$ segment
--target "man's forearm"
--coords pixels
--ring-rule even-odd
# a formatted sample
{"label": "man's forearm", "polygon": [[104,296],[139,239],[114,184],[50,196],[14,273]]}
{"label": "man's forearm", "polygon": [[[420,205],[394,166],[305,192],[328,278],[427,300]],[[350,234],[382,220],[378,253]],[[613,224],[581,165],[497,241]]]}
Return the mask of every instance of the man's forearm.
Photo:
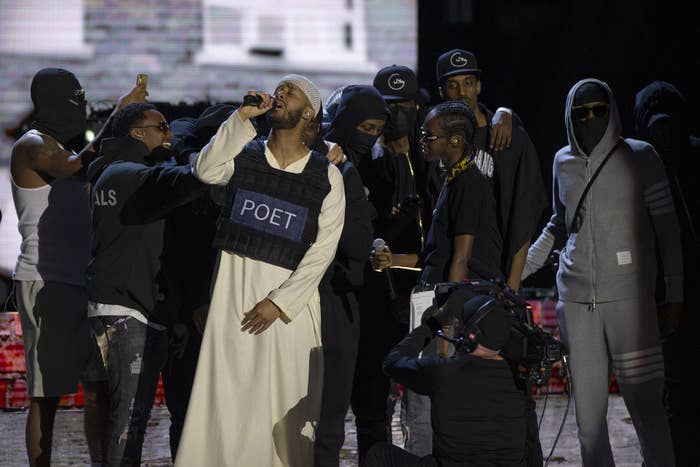
{"label": "man's forearm", "polygon": [[520,288],[521,278],[527,259],[528,250],[531,242],[526,242],[514,255],[511,261],[511,265],[507,282],[509,287],[514,291],[518,291]]}
{"label": "man's forearm", "polygon": [[242,150],[246,144],[256,137],[256,130],[248,118],[242,119],[237,110],[220,126],[216,133],[193,160],[192,170],[195,176],[206,184],[226,184],[233,174],[234,168],[234,159]]}
{"label": "man's forearm", "polygon": [[431,380],[430,375],[434,367],[431,365],[425,365],[418,357],[420,353],[433,338],[433,334],[429,327],[425,325],[421,325],[413,331],[395,346],[391,350],[383,362],[383,369],[386,374],[407,387],[422,394],[428,394],[431,386]]}

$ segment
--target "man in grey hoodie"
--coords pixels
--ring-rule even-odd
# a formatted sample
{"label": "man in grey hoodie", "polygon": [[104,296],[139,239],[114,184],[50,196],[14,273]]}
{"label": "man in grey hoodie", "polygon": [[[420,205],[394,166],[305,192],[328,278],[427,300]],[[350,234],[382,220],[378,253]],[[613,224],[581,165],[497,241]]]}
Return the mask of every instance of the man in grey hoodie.
{"label": "man in grey hoodie", "polygon": [[[623,397],[637,432],[646,466],[668,466],[674,463],[670,434],[662,400],[664,370],[654,297],[656,273],[655,244],[662,263],[666,288],[666,309],[674,316],[682,299],[683,269],[678,222],[668,181],[661,161],[650,144],[631,139],[622,139],[618,109],[607,83],[594,79],[585,79],[572,86],[566,101],[565,120],[569,144],[558,151],[553,164],[553,216],[538,239],[529,249],[523,279],[544,265],[553,250],[561,250],[557,280],[559,299],[557,310],[563,338],[570,350],[570,368],[583,466],[614,466],[606,420],[610,370],[615,371]],[[584,196],[585,188],[602,163],[602,169]]]}

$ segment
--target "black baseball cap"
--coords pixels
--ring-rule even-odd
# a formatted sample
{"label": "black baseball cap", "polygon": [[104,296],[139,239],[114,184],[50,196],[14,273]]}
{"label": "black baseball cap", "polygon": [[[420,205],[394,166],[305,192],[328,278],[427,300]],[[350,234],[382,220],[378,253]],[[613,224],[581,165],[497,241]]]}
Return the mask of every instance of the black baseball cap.
{"label": "black baseball cap", "polygon": [[476,56],[472,53],[468,51],[460,49],[453,49],[442,54],[438,59],[436,65],[436,73],[438,84],[447,77],[459,74],[473,74],[478,75],[482,72],[478,67]]}
{"label": "black baseball cap", "polygon": [[392,65],[381,69],[374,78],[373,85],[387,102],[414,99],[418,99],[418,84],[416,74],[409,68],[404,66]]}

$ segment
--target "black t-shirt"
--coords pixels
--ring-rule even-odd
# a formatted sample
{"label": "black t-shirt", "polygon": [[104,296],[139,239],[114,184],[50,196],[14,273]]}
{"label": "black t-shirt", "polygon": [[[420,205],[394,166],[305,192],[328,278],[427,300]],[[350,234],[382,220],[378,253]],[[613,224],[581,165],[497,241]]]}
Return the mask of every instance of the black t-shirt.
{"label": "black t-shirt", "polygon": [[474,133],[473,142],[476,147],[480,149],[487,149],[487,141],[489,134],[489,125],[484,125],[486,126],[476,128]]}
{"label": "black t-shirt", "polygon": [[524,466],[526,453],[526,393],[520,388],[508,363],[504,360],[490,360],[463,354],[449,358],[432,355],[418,358],[418,354],[432,337],[430,329],[423,324],[393,348],[384,362],[384,371],[401,384],[421,394],[429,395],[431,400],[431,419],[433,431],[433,454],[442,466]]}
{"label": "black t-shirt", "polygon": [[496,205],[492,189],[488,180],[476,167],[472,166],[444,186],[437,201],[432,223],[427,239],[421,280],[430,283],[447,282],[453,251],[454,237],[460,235],[471,235],[475,236],[471,257],[469,261],[469,274],[472,278],[487,275],[484,279],[503,277],[500,266],[501,262],[502,241],[497,222]]}

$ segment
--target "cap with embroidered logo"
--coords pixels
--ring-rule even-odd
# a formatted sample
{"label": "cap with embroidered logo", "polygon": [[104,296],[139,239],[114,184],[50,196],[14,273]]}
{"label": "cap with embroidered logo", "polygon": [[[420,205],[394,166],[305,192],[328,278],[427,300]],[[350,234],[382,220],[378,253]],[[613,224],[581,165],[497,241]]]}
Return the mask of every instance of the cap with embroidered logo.
{"label": "cap with embroidered logo", "polygon": [[468,51],[460,49],[453,49],[442,54],[438,59],[436,65],[436,73],[438,84],[447,77],[459,74],[474,74],[478,75],[482,72],[478,67],[476,56],[472,53]]}
{"label": "cap with embroidered logo", "polygon": [[409,68],[404,66],[392,65],[381,69],[374,78],[373,85],[387,102],[394,101],[414,99],[418,99],[418,84],[416,74]]}

